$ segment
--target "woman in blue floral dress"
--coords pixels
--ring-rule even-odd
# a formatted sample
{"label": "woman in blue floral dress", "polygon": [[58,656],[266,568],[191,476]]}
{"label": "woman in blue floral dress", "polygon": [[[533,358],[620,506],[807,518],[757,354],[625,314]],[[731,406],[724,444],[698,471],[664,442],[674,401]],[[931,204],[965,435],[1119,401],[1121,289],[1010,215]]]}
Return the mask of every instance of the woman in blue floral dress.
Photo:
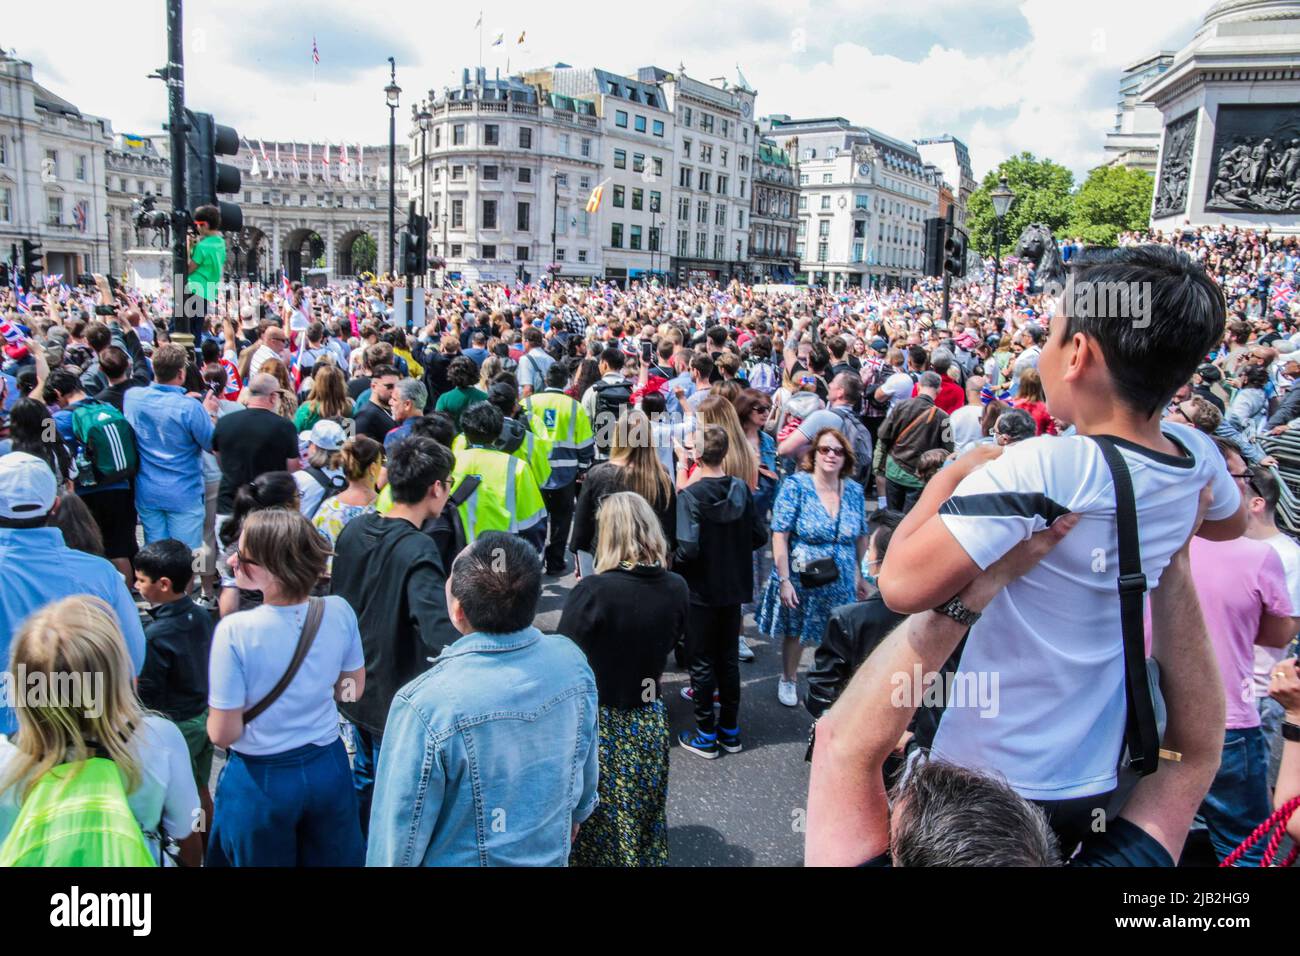
{"label": "woman in blue floral dress", "polygon": [[[854,473],[855,463],[851,447],[837,428],[819,430],[798,471],[781,484],[773,511],[772,530],[773,569],[763,596],[757,622],[760,632],[783,641],[783,677],[778,684],[778,697],[783,705],[797,706],[797,673],[802,646],[818,646],[833,608],[865,599],[870,590],[861,575],[861,560],[867,551],[868,537],[865,496],[861,484],[844,476]],[[798,566],[825,557],[833,557],[839,573],[835,581],[808,589],[800,581]]]}

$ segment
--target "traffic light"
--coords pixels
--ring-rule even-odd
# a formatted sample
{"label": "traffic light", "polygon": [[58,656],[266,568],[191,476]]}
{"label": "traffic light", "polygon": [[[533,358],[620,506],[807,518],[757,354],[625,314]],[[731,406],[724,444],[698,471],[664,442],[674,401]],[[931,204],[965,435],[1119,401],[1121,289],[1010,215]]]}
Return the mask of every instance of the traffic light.
{"label": "traffic light", "polygon": [[36,273],[44,272],[43,260],[42,243],[24,239],[22,243],[22,263],[24,275],[29,289],[34,287],[32,278]]}
{"label": "traffic light", "polygon": [[0,289],[7,288],[10,284],[10,276],[8,263],[0,262]]}
{"label": "traffic light", "polygon": [[966,273],[967,249],[967,238],[965,234],[954,227],[944,243],[944,253],[943,270],[955,278],[963,278]]}
{"label": "traffic light", "polygon": [[219,200],[219,196],[225,194],[237,194],[241,187],[241,177],[238,168],[217,161],[217,156],[234,156],[239,150],[239,136],[233,128],[215,123],[211,114],[194,112],[187,109],[186,156],[187,202],[191,213],[202,205],[217,205],[221,215],[221,230],[225,232],[238,232],[243,228],[242,211],[236,203]]}
{"label": "traffic light", "polygon": [[924,274],[929,277],[938,277],[943,275],[944,267],[944,254],[945,222],[943,218],[936,217],[927,219],[925,225],[925,263]]}
{"label": "traffic light", "polygon": [[402,274],[410,276],[424,276],[427,271],[428,255],[428,237],[427,220],[426,216],[413,214],[409,217],[407,230],[401,233],[399,240],[400,266]]}

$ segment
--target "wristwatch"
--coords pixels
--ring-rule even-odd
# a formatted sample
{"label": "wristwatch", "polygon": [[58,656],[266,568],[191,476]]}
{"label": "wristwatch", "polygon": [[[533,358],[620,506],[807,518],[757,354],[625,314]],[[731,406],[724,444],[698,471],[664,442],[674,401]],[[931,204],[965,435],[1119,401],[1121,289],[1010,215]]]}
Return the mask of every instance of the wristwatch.
{"label": "wristwatch", "polygon": [[1300,725],[1284,721],[1281,726],[1282,735],[1284,740],[1294,742],[1300,742]]}
{"label": "wristwatch", "polygon": [[962,602],[959,596],[955,596],[932,610],[950,618],[956,622],[966,627],[973,626],[982,616],[980,612],[973,611]]}

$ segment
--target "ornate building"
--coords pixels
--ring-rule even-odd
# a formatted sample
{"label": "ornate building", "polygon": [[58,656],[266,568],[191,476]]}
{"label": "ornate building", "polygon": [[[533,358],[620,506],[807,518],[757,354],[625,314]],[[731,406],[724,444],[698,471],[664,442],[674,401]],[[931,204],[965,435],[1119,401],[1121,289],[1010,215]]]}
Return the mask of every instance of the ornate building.
{"label": "ornate building", "polygon": [[102,271],[107,268],[108,207],[105,192],[105,157],[114,140],[109,120],[82,114],[77,107],[35,81],[31,63],[0,52],[0,257],[9,258],[12,246],[26,239],[41,243],[46,275],[61,274],[70,285],[80,273]]}
{"label": "ornate building", "polygon": [[1163,115],[1163,138],[1151,220],[1153,228],[1169,230],[1212,223],[1270,229],[1276,232],[1300,232],[1300,0],[1219,0],[1207,13],[1192,41],[1175,56],[1170,67],[1145,89],[1143,98]]}
{"label": "ornate building", "polygon": [[[125,280],[127,276],[126,250],[144,247],[161,248],[162,235],[149,232],[137,233],[134,222],[138,206],[147,194],[155,197],[157,209],[170,213],[171,175],[170,164],[151,137],[124,135],[117,136],[114,146],[106,151],[106,194],[109,217],[108,244],[108,268],[110,273]],[[166,136],[155,137],[165,142]]]}
{"label": "ornate building", "polygon": [[[787,283],[792,281],[800,265],[795,253],[796,236],[798,228],[799,168],[794,158],[797,153],[797,139],[793,138],[783,147],[770,137],[759,138],[755,156],[747,258],[755,281]],[[757,124],[753,135],[759,137]]]}

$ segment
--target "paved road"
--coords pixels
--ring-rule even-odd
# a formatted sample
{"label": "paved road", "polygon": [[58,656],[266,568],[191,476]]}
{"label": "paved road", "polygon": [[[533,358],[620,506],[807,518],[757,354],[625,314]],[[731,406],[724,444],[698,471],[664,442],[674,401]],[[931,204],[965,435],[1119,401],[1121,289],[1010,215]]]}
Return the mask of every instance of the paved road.
{"label": "paved road", "polygon": [[[811,718],[803,706],[788,708],[778,702],[775,691],[780,669],[780,647],[757,634],[752,617],[746,616],[746,630],[757,659],[741,665],[742,688],[740,721],[744,750],[738,754],[722,754],[717,760],[705,760],[673,744],[670,754],[668,813],[670,864],[680,866],[801,866],[804,840],[801,830],[809,770],[804,758]],[[672,733],[693,725],[692,705],[679,695],[688,682],[686,674],[669,669],[663,681]],[[572,576],[560,579],[546,578],[537,625],[544,631],[554,631],[565,599],[576,580]],[[805,666],[810,662],[811,650],[805,652]]]}

